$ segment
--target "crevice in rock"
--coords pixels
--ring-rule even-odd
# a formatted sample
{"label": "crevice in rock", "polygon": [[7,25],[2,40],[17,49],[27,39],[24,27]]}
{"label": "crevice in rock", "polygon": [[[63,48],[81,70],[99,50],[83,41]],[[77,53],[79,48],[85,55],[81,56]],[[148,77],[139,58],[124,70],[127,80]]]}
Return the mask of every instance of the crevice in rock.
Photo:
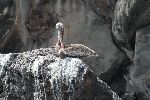
{"label": "crevice in rock", "polygon": [[[124,77],[129,73],[129,66],[131,63],[131,62],[127,57],[126,59],[122,61],[122,62],[117,69],[115,67],[111,67],[107,72],[101,74],[99,77],[101,79],[109,85],[113,91],[114,91],[120,96],[124,95],[126,91],[126,81]],[[114,64],[113,66],[118,66]]]}

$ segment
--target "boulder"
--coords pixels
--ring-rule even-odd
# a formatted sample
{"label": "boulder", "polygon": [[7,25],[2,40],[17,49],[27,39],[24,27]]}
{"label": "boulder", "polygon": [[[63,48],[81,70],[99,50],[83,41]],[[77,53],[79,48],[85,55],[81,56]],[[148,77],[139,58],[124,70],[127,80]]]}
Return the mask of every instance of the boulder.
{"label": "boulder", "polygon": [[[123,100],[114,92],[113,92],[109,86],[95,75],[92,70],[90,70],[88,65],[83,62],[80,58],[97,55],[96,54],[93,50],[92,50],[82,45],[77,44],[75,45],[70,46],[66,49],[66,52],[64,48],[64,53],[67,55],[63,58],[60,58],[58,54],[59,50],[55,47],[36,49],[38,50],[29,51],[21,53],[0,54],[0,86],[4,88],[3,89],[0,94],[0,99],[15,100],[44,100],[42,99],[51,100],[105,100]],[[71,47],[73,49],[68,49]],[[74,57],[70,57],[71,55]]]}

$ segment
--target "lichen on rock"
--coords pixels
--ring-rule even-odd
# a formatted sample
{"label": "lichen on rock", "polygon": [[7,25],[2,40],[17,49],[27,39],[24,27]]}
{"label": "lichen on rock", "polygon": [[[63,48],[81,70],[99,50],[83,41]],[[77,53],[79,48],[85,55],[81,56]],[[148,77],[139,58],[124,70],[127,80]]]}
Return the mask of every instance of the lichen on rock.
{"label": "lichen on rock", "polygon": [[[121,100],[110,88],[108,85],[101,80],[89,69],[88,65],[83,62],[79,57],[86,57],[90,55],[95,55],[95,52],[87,47],[86,47],[82,45],[78,45],[77,47],[72,45],[72,49],[68,52],[70,55],[75,53],[75,51],[77,51],[76,56],[72,57],[67,56],[63,59],[61,58],[57,55],[58,51],[58,49],[54,47],[47,48],[43,48],[31,51],[20,53],[0,54],[0,87],[2,87],[0,95],[0,99],[15,100],[17,99],[22,100],[44,100],[42,99],[49,100],[69,100],[67,99],[74,100],[74,99],[83,100],[89,98],[89,100],[94,100],[91,98],[95,98],[95,100],[100,100],[100,98],[105,100],[106,98],[110,100]],[[74,52],[70,53],[73,48],[74,48]],[[95,91],[93,90],[98,89]]]}

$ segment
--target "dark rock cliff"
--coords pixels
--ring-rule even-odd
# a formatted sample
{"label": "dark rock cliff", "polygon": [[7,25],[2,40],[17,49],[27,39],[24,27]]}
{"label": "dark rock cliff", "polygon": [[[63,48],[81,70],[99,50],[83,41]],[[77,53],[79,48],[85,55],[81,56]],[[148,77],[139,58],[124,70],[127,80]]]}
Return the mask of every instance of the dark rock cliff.
{"label": "dark rock cliff", "polygon": [[148,0],[119,0],[116,5],[113,21],[112,28],[114,39],[118,47],[126,53],[132,62],[132,64],[130,67],[130,73],[128,78],[127,79],[130,85],[130,89],[131,87],[133,89],[132,93],[128,91],[129,93],[133,94],[133,90],[135,92],[138,99],[139,100],[150,100],[150,91],[148,86],[150,77],[149,74],[150,74],[149,70],[150,62],[149,54],[150,56],[149,39],[149,32],[150,14],[149,16],[150,7],[149,9],[150,1]]}

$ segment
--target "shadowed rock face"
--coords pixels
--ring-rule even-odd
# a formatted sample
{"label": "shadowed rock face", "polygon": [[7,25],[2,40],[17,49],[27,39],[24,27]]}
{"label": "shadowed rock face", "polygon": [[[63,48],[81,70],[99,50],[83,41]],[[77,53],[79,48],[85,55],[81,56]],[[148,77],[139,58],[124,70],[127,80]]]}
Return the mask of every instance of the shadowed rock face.
{"label": "shadowed rock face", "polygon": [[12,6],[13,2],[13,0],[1,0],[0,3],[0,7],[2,11],[5,7],[9,7]]}
{"label": "shadowed rock face", "polygon": [[[15,100],[44,100],[42,99],[49,100],[103,100],[122,100],[122,99],[118,97],[116,93],[111,90],[110,87],[96,76],[81,59],[77,58],[66,57],[62,59],[61,58],[57,56],[58,50],[54,47],[50,47],[52,48],[39,49],[22,53],[20,53],[0,54],[0,88],[1,86],[0,93],[0,99]],[[78,49],[76,49],[75,46],[72,46],[76,52],[70,53],[77,56],[80,57],[94,56],[96,54],[92,50],[78,45]],[[79,52],[80,48],[81,49],[83,50]],[[72,51],[71,49],[70,52]]]}
{"label": "shadowed rock face", "polygon": [[150,30],[150,26],[149,26],[142,28],[138,30],[137,29],[136,36],[135,52],[134,59],[134,64],[131,68],[130,73],[131,71],[130,77],[131,75],[131,80],[130,85],[131,83],[134,89],[137,93],[139,97],[139,99],[145,100],[149,100],[150,98],[150,90],[149,86],[150,80],[150,67],[149,69],[150,63],[150,36],[149,32]]}
{"label": "shadowed rock face", "polygon": [[116,5],[116,7],[113,20],[112,29],[114,37],[114,39],[116,43],[128,56],[131,60],[132,60],[133,64],[130,69],[130,77],[128,80],[131,86],[136,93],[138,100],[149,100],[150,98],[150,92],[148,87],[149,81],[149,74],[150,74],[149,70],[150,62],[149,64],[150,59],[149,57],[150,53],[149,42],[150,37],[149,36],[149,29],[150,17],[149,13],[150,9],[150,1],[146,0],[119,0]]}
{"label": "shadowed rock face", "polygon": [[[8,39],[11,38],[13,37],[12,36],[16,34],[10,34],[12,33],[10,32],[14,31],[15,14],[15,5],[13,1],[14,0],[1,0],[0,3],[0,43],[1,41],[0,46],[0,51],[3,52],[4,52],[5,49],[7,53],[6,47],[7,48],[12,50],[9,51],[18,51],[14,49],[16,48],[17,50],[16,45],[15,48],[12,49],[10,48],[14,46],[11,42],[11,44],[7,42]],[[19,41],[19,38],[18,40],[17,35],[14,39],[15,40],[15,39]],[[10,40],[9,41],[9,42],[12,41],[13,39],[12,39]]]}
{"label": "shadowed rock face", "polygon": [[16,4],[14,0],[1,0],[0,3],[0,9],[1,7],[0,12],[0,52],[3,53],[15,52],[19,52],[25,49],[24,45],[21,38],[20,37],[19,33],[18,35],[18,30],[16,24],[17,19],[16,16]]}
{"label": "shadowed rock face", "polygon": [[14,7],[13,3],[14,5],[13,0],[1,0],[0,3],[0,23],[1,21],[0,28],[0,35],[1,41],[4,36],[5,35],[9,35],[4,33],[9,33],[6,31],[10,31],[14,23],[15,17],[14,13],[15,15],[14,11],[15,11]]}

